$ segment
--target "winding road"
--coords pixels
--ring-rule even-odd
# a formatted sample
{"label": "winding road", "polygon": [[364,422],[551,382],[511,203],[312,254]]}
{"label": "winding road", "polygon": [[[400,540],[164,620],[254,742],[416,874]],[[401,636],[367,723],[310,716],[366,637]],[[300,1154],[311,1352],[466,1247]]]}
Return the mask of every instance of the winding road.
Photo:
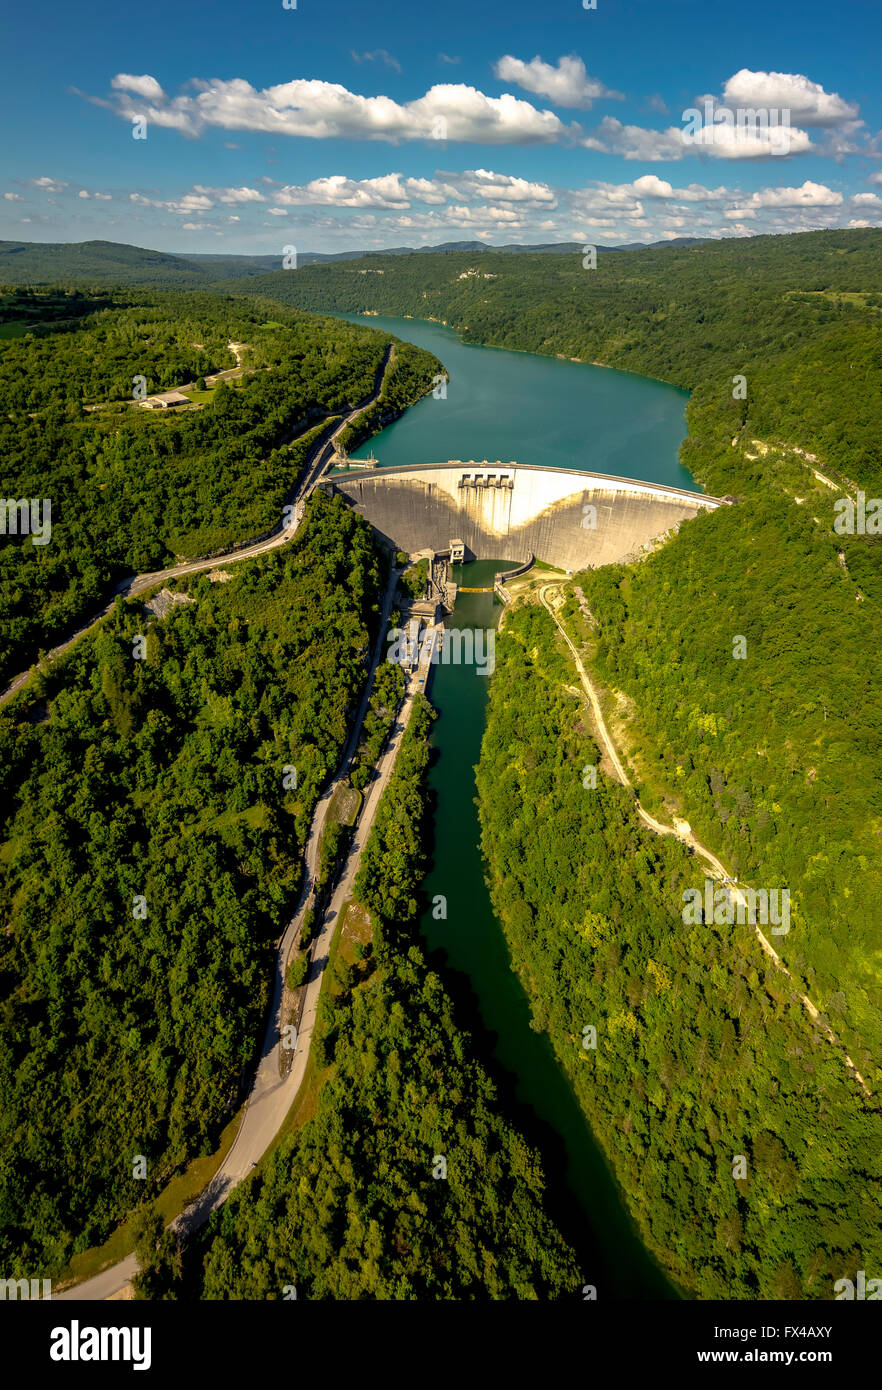
{"label": "winding road", "polygon": [[[49,651],[47,658],[50,663],[58,659],[112,611],[117,595],[132,597],[162,582],[256,557],[287,544],[297,532],[308,500],[336,451],[340,435],[362,412],[378,400],[382,392],[387,369],[393,358],[394,346],[389,343],[378,371],[373,395],[360,403],[335,426],[332,432],[318,439],[304,465],[302,482],[285,503],[294,507],[286,526],[281,524],[271,533],[223,554],[183,563],[173,567],[126,578],[118,583],[109,602],[88,620],[70,637]],[[8,701],[27,684],[34,668],[30,667],[13,679],[0,696],[0,705]]]}
{"label": "winding road", "polygon": [[[283,1076],[280,1060],[284,974],[289,954],[302,924],[316,879],[325,820],[336,788],[346,779],[360,736],[378,664],[384,652],[389,615],[401,570],[392,566],[387,583],[371,663],[360,702],[338,769],[316,804],[304,853],[304,878],[298,902],[277,949],[274,966],[273,993],[258,1062],[240,1127],[229,1151],[208,1186],[171,1224],[183,1236],[199,1227],[253,1169],[270,1146],[284,1122],[305,1075],[322,982],[333,936],[346,901],[351,897],[361,857],[396,760],[418,687],[417,675],[405,673],[405,695],[354,826],[350,846],[314,943],[292,1065]],[[203,559],[123,581],[115,593],[138,594],[161,581],[252,558],[288,543],[299,528],[307,501],[337,449],[340,434],[361,412],[379,398],[394,348],[390,343],[378,372],[374,394],[351,411],[330,433],[317,441],[296,495],[289,524],[257,542],[223,556]],[[56,1300],[103,1300],[119,1294],[137,1273],[137,1258],[132,1254],[88,1280],[56,1292]],[[113,599],[105,609],[49,654],[51,660],[64,653],[113,608]],[[0,697],[2,703],[26,685],[31,669],[18,676]]]}
{"label": "winding road", "polygon": [[[238,1133],[228,1153],[206,1189],[170,1224],[183,1236],[197,1229],[249,1174],[270,1147],[291,1108],[306,1071],[323,977],[330,955],[330,947],[345,903],[351,897],[363,850],[372,829],[381,798],[389,782],[409,719],[418,685],[417,675],[405,673],[405,694],[354,827],[351,843],[313,946],[304,1002],[291,1068],[281,1075],[282,1017],[284,974],[289,954],[303,920],[317,874],[322,835],[330,802],[337,786],[345,780],[361,732],[376,669],[384,651],[388,619],[400,571],[393,568],[386,590],[371,666],[348,742],[336,773],[316,805],[305,850],[305,873],[297,907],[287,926],[275,955],[272,1001],[260,1051],[260,1057]],[[61,1300],[103,1300],[121,1292],[138,1271],[134,1253],[90,1279],[52,1295]]]}

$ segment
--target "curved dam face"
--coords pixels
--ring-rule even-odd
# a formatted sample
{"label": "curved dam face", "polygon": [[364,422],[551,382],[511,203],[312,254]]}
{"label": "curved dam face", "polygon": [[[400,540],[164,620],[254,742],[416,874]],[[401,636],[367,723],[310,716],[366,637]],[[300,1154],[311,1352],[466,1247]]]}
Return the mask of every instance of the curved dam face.
{"label": "curved dam face", "polygon": [[466,559],[527,559],[532,555],[556,567],[571,571],[634,559],[679,526],[681,521],[722,505],[720,498],[613,476],[516,464],[454,462],[372,470],[356,475],[340,474],[324,479],[320,485],[342,496],[386,539],[397,548],[411,554],[422,549],[447,550],[454,538],[464,543]]}

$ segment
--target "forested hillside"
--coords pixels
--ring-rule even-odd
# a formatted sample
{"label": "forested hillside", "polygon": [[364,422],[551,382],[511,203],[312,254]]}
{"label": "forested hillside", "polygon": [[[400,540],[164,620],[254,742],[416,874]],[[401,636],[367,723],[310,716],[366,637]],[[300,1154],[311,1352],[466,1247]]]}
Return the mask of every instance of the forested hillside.
{"label": "forested hillside", "polygon": [[63,284],[131,286],[188,289],[206,285],[216,278],[208,267],[202,268],[185,257],[112,242],[95,240],[81,243],[37,243],[0,241],[0,284],[19,285],[54,285]]}
{"label": "forested hillside", "polygon": [[[0,684],[108,598],[114,584],[127,575],[161,568],[175,557],[206,556],[274,529],[303,462],[304,444],[315,421],[344,413],[373,394],[390,341],[387,335],[260,301],[201,295],[48,291],[44,294],[12,291],[0,297],[0,321],[38,323],[39,334],[0,340],[0,434],[6,497],[51,499],[51,542],[36,546],[30,537],[4,537],[0,546]],[[401,410],[428,390],[441,365],[427,352],[398,342],[381,405],[386,414]],[[144,377],[148,393],[196,382],[218,370],[237,367],[229,342],[238,343],[245,374],[194,395],[194,406],[170,411],[145,411],[132,404],[135,377]]]}
{"label": "forested hillside", "polygon": [[[882,230],[866,229],[720,241],[599,255],[596,270],[583,268],[581,255],[532,254],[456,253],[372,257],[265,276],[248,285],[305,309],[347,312],[375,311],[440,319],[461,331],[465,340],[601,362],[667,380],[694,393],[688,413],[691,438],[681,457],[712,492],[734,492],[750,482],[750,467],[729,442],[740,429],[763,436],[769,431],[814,453],[879,493],[882,482]],[[733,399],[733,375],[747,375],[748,400]]]}
{"label": "forested hillside", "polygon": [[[57,1274],[73,1252],[100,1242],[124,1213],[156,1192],[187,1159],[210,1150],[236,1103],[261,1025],[275,940],[289,917],[302,878],[301,853],[318,790],[338,760],[362,681],[384,575],[367,526],[350,511],[321,493],[314,496],[303,528],[290,547],[230,569],[226,584],[195,576],[186,587],[187,600],[157,622],[138,603],[119,600],[110,619],[74,647],[61,667],[0,712],[0,803],[3,809],[0,886],[4,931],[0,936],[0,1266],[11,1275]],[[296,791],[282,787],[285,766],[297,768]],[[146,1180],[133,1177],[136,1154],[147,1158]],[[143,660],[135,656],[137,635],[147,637]]]}
{"label": "forested hillside", "polygon": [[[882,597],[882,535],[834,532],[836,500],[862,487],[869,497],[882,497],[882,231],[869,229],[735,240],[601,257],[594,271],[557,256],[482,256],[479,276],[460,278],[471,263],[461,255],[374,259],[383,274],[363,275],[347,264],[306,269],[287,285],[286,298],[306,306],[434,315],[462,329],[466,339],[598,361],[659,377],[692,390],[682,460],[712,493],[734,495],[737,504],[690,523],[642,568],[589,575],[583,583],[599,625],[598,661],[606,680],[632,697],[630,733],[650,798],[664,795],[738,874],[791,888],[801,917],[778,948],[877,1083],[882,1077],[882,913],[882,783],[882,667],[878,661]],[[747,638],[746,659],[733,659],[733,639]]]}
{"label": "forested hillside", "polygon": [[426,962],[416,934],[418,883],[426,861],[422,842],[431,706],[420,695],[368,844],[356,892],[371,913],[372,939],[348,959],[338,951],[336,967],[321,996],[316,1051],[322,1083],[317,1113],[281,1144],[258,1174],[234,1193],[187,1250],[190,1296],[212,1299],[279,1299],[295,1293],[300,1299],[529,1299],[579,1296],[582,1282],[575,1258],[543,1208],[543,1176],[537,1156],[502,1114],[495,1088],[476,1059],[471,1038],[460,1030],[442,981]]}
{"label": "forested hillside", "polygon": [[[585,785],[584,766],[600,764],[583,703],[571,691],[575,671],[548,615],[536,606],[509,611],[499,640],[478,777],[483,850],[489,865],[493,903],[509,942],[513,965],[529,990],[536,1027],[547,1030],[584,1110],[611,1161],[647,1243],[680,1285],[704,1299],[833,1299],[835,1280],[882,1263],[882,1117],[847,1072],[840,1055],[810,1021],[787,979],[766,959],[750,926],[683,925],[683,889],[702,882],[701,869],[675,839],[656,836],[638,821],[630,794],[600,774],[595,789]],[[586,1025],[596,1029],[596,1048],[584,1046]]]}
{"label": "forested hillside", "polygon": [[[857,585],[836,559],[834,548],[804,509],[751,500],[691,523],[641,566],[600,568],[578,577],[597,624],[587,632],[602,682],[630,697],[631,721],[620,723],[646,802],[671,804],[721,856],[731,873],[757,886],[788,886],[793,900],[793,926],[776,947],[837,1033],[845,1038],[856,1063],[877,1091],[882,1090],[882,855],[880,851],[882,730],[882,612],[877,601],[856,602]],[[743,659],[732,655],[737,636],[747,639]]]}

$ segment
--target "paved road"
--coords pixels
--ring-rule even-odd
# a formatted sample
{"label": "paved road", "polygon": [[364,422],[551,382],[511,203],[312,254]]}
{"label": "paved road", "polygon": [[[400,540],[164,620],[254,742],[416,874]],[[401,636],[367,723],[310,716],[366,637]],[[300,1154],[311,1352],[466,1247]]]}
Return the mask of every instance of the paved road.
{"label": "paved road", "polygon": [[[408,676],[404,698],[355,825],[350,847],[315,942],[293,1062],[285,1077],[280,1075],[280,1056],[284,970],[315,880],[324,822],[336,786],[346,777],[351,758],[356,748],[377,665],[386,653],[386,633],[389,613],[400,571],[396,569],[391,572],[370,671],[356,718],[338,771],[316,805],[305,852],[306,869],[300,898],[277,951],[274,972],[273,996],[259,1061],[241,1125],[231,1149],[205,1191],[171,1224],[184,1235],[198,1228],[251,1171],[270,1146],[289,1112],[305,1074],[323,976],[342,908],[352,894],[362,852],[374,822],[381,797],[389,781],[412,710],[418,676]],[[99,1300],[111,1298],[128,1284],[137,1272],[137,1260],[131,1255],[91,1279],[55,1295],[62,1300]]]}
{"label": "paved road", "polygon": [[[569,649],[578,670],[583,687],[590,700],[601,739],[622,785],[633,789],[608,730],[596,691],[576,647],[565,630],[548,596],[551,591],[559,591],[561,585],[549,584],[539,589],[540,600],[555,622]],[[705,846],[684,825],[669,826],[658,820],[645,810],[635,793],[635,808],[642,821],[659,835],[673,835],[695,854],[705,860],[710,866],[713,876],[726,884],[731,898],[746,909],[749,905],[745,894],[717,856]],[[840,1040],[822,1017],[818,1009],[808,996],[796,990],[797,996],[814,1022],[821,1028],[828,1040],[841,1052],[847,1067],[868,1098],[873,1094]],[[791,973],[756,922],[751,922],[763,951],[792,983]]]}
{"label": "paved road", "polygon": [[[133,596],[165,581],[254,558],[286,544],[294,537],[302,520],[305,505],[335,452],[339,436],[362,412],[376,401],[381,393],[387,369],[394,349],[390,343],[379,370],[374,394],[348,414],[333,430],[331,434],[317,441],[305,467],[303,483],[293,499],[294,510],[286,527],[281,526],[268,537],[251,543],[224,555],[183,563],[174,567],[127,578],[117,583],[113,598],[97,613],[90,618],[68,639],[50,650],[47,660],[51,663],[68,650],[112,610],[117,594]],[[28,683],[33,668],[29,668],[13,679],[0,696],[0,705],[9,700]]]}

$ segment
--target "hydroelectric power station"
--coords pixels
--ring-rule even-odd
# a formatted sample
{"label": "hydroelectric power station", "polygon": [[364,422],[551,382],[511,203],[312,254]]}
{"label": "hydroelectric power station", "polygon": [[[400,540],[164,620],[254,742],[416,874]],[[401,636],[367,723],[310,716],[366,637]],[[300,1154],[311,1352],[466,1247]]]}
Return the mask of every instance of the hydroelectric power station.
{"label": "hydroelectric power station", "polygon": [[343,497],[395,548],[411,554],[422,550],[449,551],[454,538],[462,543],[465,560],[507,558],[526,562],[531,556],[567,571],[632,560],[651,549],[685,520],[718,507],[726,500],[667,486],[583,471],[507,463],[490,463],[485,460],[373,469],[353,477],[341,472],[326,476],[319,485]]}

